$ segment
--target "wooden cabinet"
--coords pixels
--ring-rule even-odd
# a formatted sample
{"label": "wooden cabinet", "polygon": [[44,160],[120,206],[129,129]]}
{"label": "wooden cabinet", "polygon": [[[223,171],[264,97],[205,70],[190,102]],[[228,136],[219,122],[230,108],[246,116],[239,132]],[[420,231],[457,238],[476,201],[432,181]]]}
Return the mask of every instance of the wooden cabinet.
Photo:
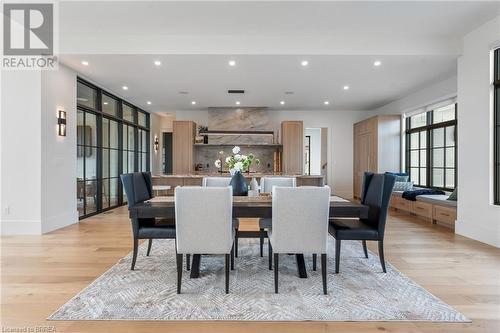
{"label": "wooden cabinet", "polygon": [[391,115],[389,116],[376,116],[354,124],[353,131],[353,194],[355,198],[360,198],[363,176],[366,171],[381,173],[387,171],[396,172],[400,170],[400,153],[401,131],[401,119],[399,115]]}
{"label": "wooden cabinet", "polygon": [[456,219],[456,210],[455,208],[440,206],[434,205],[433,218],[434,222],[438,223],[440,222],[448,226],[454,226]]}
{"label": "wooden cabinet", "polygon": [[194,172],[194,140],[196,132],[196,124],[192,121],[173,121],[172,153],[173,167],[173,174],[188,174]]}
{"label": "wooden cabinet", "polygon": [[282,152],[282,172],[288,175],[299,174],[303,174],[304,160],[304,130],[302,121],[283,121],[281,124]]}
{"label": "wooden cabinet", "polygon": [[[423,217],[427,219],[432,220],[433,216],[433,205],[429,203],[418,201],[414,201],[416,202],[412,202],[412,212],[416,215]],[[404,200],[406,199],[401,199]]]}

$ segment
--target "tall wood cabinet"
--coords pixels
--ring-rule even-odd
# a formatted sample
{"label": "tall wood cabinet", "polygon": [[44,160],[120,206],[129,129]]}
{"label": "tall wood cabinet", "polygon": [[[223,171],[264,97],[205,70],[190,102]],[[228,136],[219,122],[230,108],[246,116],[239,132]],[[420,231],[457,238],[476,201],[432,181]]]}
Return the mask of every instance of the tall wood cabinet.
{"label": "tall wood cabinet", "polygon": [[302,121],[283,121],[281,124],[282,158],[282,172],[287,175],[298,174],[303,174],[304,162],[304,130]]}
{"label": "tall wood cabinet", "polygon": [[196,133],[196,124],[192,121],[173,121],[172,151],[173,167],[173,174],[189,174],[194,172],[194,140]]}
{"label": "tall wood cabinet", "polygon": [[353,133],[353,194],[355,198],[360,198],[361,194],[362,181],[365,170],[378,173],[389,172],[399,172],[401,167],[401,117],[398,115],[383,115],[381,116],[376,116],[354,124]]}

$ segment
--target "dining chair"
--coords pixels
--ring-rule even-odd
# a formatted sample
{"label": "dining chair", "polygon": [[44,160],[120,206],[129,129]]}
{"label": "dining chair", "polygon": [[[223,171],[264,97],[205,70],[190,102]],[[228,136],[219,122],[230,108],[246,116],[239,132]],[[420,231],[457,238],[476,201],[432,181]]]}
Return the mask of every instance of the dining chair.
{"label": "dining chair", "polygon": [[383,245],[388,208],[396,177],[389,174],[376,174],[369,172],[365,172],[362,187],[361,203],[369,207],[367,218],[359,219],[342,219],[336,218],[330,219],[329,228],[329,232],[335,239],[335,272],[339,273],[341,243],[342,240],[358,240],[362,241],[363,248],[365,257],[368,258],[368,254],[366,241],[378,241],[378,251],[383,272],[386,273]]}
{"label": "dining chair", "polygon": [[[138,249],[138,241],[141,239],[149,239],[146,256],[150,255],[153,239],[175,239],[175,225],[172,220],[171,222],[166,224],[158,224],[154,218],[131,218],[133,237],[133,255],[132,259],[131,270],[134,270],[136,262]],[[152,180],[150,172],[136,172],[134,173],[122,174],[120,177],[127,199],[128,206],[129,208],[137,204],[148,200],[152,198]]]}
{"label": "dining chair", "polygon": [[321,262],[323,289],[323,293],[327,295],[327,254],[328,222],[330,202],[330,189],[328,186],[320,187],[282,187],[274,186],[272,192],[272,228],[268,230],[269,246],[269,264],[272,268],[273,253],[274,251],[274,271],[275,293],[278,293],[279,254],[321,254]]}
{"label": "dining chair", "polygon": [[[273,186],[290,187],[296,187],[296,177],[262,177],[260,181],[260,191],[266,193],[272,193]],[[264,238],[268,236],[265,230],[270,230],[272,223],[271,218],[259,218],[260,243],[260,256],[263,257],[263,252]]]}
{"label": "dining chair", "polygon": [[[203,177],[202,184],[203,187],[227,187],[231,186],[230,183],[232,178],[230,177]],[[233,227],[235,230],[235,246],[234,250],[235,254],[235,257],[238,257],[238,236],[239,224],[239,220],[238,218],[234,218],[232,219]]]}
{"label": "dining chair", "polygon": [[225,292],[229,294],[229,266],[231,262],[231,269],[234,269],[234,229],[232,225],[232,188],[228,187],[176,187],[175,192],[176,245],[177,279],[177,293],[181,293],[182,273],[182,264],[183,254],[225,254]]}

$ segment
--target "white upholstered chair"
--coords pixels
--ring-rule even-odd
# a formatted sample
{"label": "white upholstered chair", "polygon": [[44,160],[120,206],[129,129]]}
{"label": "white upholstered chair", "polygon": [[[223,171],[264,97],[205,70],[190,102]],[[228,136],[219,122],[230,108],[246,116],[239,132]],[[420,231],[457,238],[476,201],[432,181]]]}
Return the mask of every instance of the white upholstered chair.
{"label": "white upholstered chair", "polygon": [[327,245],[330,199],[330,189],[327,185],[323,187],[298,187],[294,188],[286,187],[274,187],[272,193],[272,228],[268,232],[270,248],[269,253],[270,266],[272,262],[272,254],[274,251],[274,263],[275,293],[278,293],[279,254],[287,253],[304,254],[321,254],[321,259],[323,286],[323,292],[327,295],[327,269],[326,265],[327,257]]}
{"label": "white upholstered chair", "polygon": [[[260,191],[270,193],[272,192],[273,186],[290,187],[296,187],[296,177],[262,177],[260,181]],[[266,235],[265,229],[269,230],[271,227],[272,221],[271,223],[271,218],[261,218],[259,221],[259,226],[261,235],[260,238],[260,256],[263,257],[263,249],[264,239]]]}
{"label": "white upholstered chair", "polygon": [[177,279],[177,293],[181,293],[182,271],[182,254],[225,254],[225,272],[226,276],[225,289],[227,294],[229,291],[229,263],[233,264],[233,250],[234,230],[232,226],[232,189],[229,187],[176,187],[175,192],[176,243]]}

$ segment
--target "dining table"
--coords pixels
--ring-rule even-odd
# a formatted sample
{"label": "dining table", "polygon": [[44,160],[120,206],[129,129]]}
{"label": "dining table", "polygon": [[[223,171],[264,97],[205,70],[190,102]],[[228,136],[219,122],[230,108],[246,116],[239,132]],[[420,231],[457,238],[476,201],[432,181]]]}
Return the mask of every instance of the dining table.
{"label": "dining table", "polygon": [[[272,198],[270,195],[252,196],[234,196],[232,210],[233,218],[272,218]],[[129,212],[130,218],[162,218],[175,220],[175,198],[171,196],[155,197],[149,200],[136,204],[129,208]],[[330,197],[329,218],[366,218],[368,214],[368,206],[335,195]],[[193,254],[192,265],[190,275],[191,278],[198,278],[200,273],[200,268],[201,254]],[[295,254],[296,258],[298,275],[301,278],[307,278],[307,274],[305,266],[305,262],[303,254]],[[260,237],[260,231],[242,230],[238,230],[238,238],[256,238]]]}

